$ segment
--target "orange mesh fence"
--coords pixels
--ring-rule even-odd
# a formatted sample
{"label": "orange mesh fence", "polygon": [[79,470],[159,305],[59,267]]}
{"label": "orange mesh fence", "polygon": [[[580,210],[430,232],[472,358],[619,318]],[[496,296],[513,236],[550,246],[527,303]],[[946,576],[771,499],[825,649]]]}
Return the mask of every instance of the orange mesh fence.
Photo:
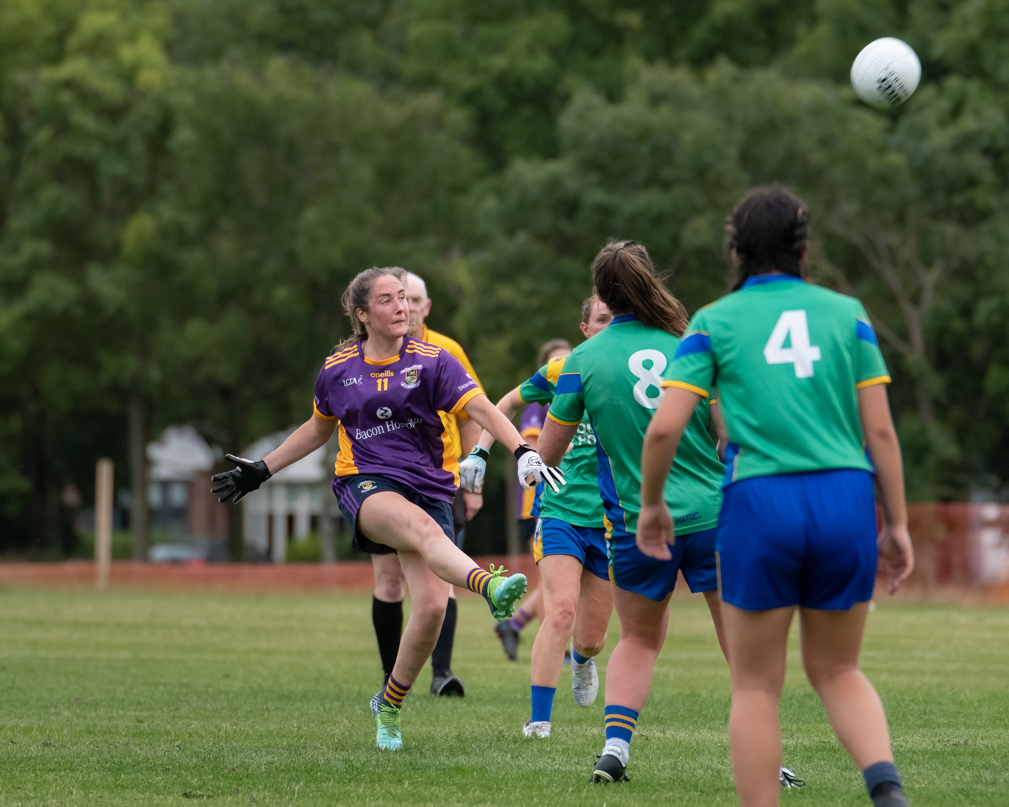
{"label": "orange mesh fence", "polygon": [[1009,594],[1009,506],[990,503],[981,504],[959,503],[921,503],[909,505],[909,526],[916,553],[916,567],[910,582],[924,588],[927,592],[944,587],[989,589],[996,595]]}
{"label": "orange mesh fence", "polygon": [[[943,503],[909,504],[909,525],[916,552],[916,567],[907,588],[926,597],[964,596],[1009,603],[1009,506],[994,504]],[[369,589],[373,584],[371,563],[366,560],[331,564],[208,564],[201,562],[182,564],[113,562],[110,581],[113,587],[137,588],[234,590],[241,591],[316,591],[328,589]],[[22,563],[0,564],[0,584],[28,586],[94,585],[94,564],[78,561],[61,563]],[[538,575],[530,557],[481,557],[476,560],[485,568],[490,561],[527,574],[534,588]],[[681,583],[676,591],[687,590]]]}

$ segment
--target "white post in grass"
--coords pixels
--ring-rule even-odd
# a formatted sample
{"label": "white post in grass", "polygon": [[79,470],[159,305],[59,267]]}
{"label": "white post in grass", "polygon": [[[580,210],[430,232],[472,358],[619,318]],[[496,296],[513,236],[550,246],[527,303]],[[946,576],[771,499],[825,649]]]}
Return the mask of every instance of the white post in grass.
{"label": "white post in grass", "polygon": [[100,458],[96,464],[95,541],[96,588],[100,591],[104,591],[108,585],[111,557],[112,520],[113,514],[114,462],[108,458]]}

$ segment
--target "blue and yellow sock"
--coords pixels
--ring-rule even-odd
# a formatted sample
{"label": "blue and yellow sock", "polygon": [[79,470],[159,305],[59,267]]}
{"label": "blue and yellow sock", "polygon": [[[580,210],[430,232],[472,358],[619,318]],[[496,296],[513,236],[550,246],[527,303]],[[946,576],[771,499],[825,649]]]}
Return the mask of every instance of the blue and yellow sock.
{"label": "blue and yellow sock", "polygon": [[390,675],[389,679],[382,693],[383,702],[396,708],[401,708],[404,700],[410,690],[411,686],[404,686],[395,680],[394,676]]}
{"label": "blue and yellow sock", "polygon": [[488,584],[494,575],[478,567],[476,567],[467,574],[466,583],[468,589],[482,596],[487,597]]}
{"label": "blue and yellow sock", "polygon": [[555,687],[547,687],[531,685],[532,708],[531,722],[550,722],[552,713],[552,706],[556,691]]}
{"label": "blue and yellow sock", "polygon": [[605,722],[605,734],[606,740],[617,739],[629,744],[635,731],[638,712],[630,708],[617,705],[607,705],[604,710]]}

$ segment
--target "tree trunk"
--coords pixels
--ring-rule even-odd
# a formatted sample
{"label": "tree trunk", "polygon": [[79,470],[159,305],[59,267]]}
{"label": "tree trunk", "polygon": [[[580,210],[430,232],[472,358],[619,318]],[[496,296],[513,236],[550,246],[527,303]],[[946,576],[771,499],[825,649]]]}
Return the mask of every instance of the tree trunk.
{"label": "tree trunk", "polygon": [[30,473],[32,488],[30,498],[30,547],[35,552],[47,554],[61,550],[60,529],[60,505],[57,481],[54,477],[54,471],[47,432],[48,426],[43,413],[31,410],[25,414],[29,425],[30,441]]}
{"label": "tree trunk", "polygon": [[128,442],[130,486],[131,500],[130,504],[131,556],[134,561],[146,560],[150,546],[150,515],[148,495],[148,462],[146,449],[150,439],[150,418],[148,400],[139,392],[135,390],[130,393],[128,404]]}

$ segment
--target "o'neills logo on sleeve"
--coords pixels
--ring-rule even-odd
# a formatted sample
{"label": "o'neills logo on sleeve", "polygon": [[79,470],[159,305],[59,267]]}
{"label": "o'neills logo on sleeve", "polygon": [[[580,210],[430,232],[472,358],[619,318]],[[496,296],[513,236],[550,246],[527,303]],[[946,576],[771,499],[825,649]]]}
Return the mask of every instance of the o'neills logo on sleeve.
{"label": "o'neills logo on sleeve", "polygon": [[404,380],[400,383],[402,387],[408,389],[416,388],[420,382],[420,372],[423,365],[417,364],[399,371],[404,376]]}

